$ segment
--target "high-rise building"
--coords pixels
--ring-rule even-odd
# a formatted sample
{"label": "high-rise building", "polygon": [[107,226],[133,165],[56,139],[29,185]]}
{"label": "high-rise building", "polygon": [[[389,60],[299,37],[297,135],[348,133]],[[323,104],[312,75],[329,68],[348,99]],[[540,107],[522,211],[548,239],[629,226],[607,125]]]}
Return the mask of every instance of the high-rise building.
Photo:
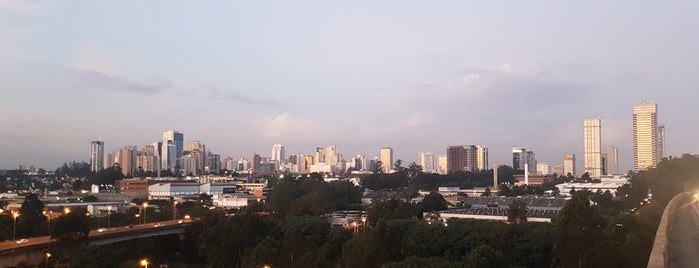
{"label": "high-rise building", "polygon": [[566,154],[564,157],[564,165],[563,173],[565,173],[560,175],[562,175],[573,174],[571,175],[576,176],[576,163],[575,154]]}
{"label": "high-rise building", "polygon": [[438,165],[438,173],[441,174],[447,174],[448,166],[447,156],[445,155],[441,155],[439,156]]}
{"label": "high-rise building", "polygon": [[315,163],[323,163],[332,166],[336,166],[339,162],[339,156],[340,158],[337,148],[334,146],[328,146],[326,147],[317,147],[316,150],[316,155],[315,160],[314,158]]}
{"label": "high-rise building", "polygon": [[104,157],[104,162],[103,167],[106,168],[111,168],[114,166],[115,162],[115,153],[113,152],[109,153],[106,153]]}
{"label": "high-rise building", "polygon": [[388,173],[392,171],[393,169],[393,149],[390,147],[383,147],[385,148],[381,148],[380,153],[381,158],[380,159],[382,163],[382,168],[384,173]]}
{"label": "high-rise building", "polygon": [[528,165],[527,169],[529,174],[536,174],[537,172],[536,167],[537,169],[537,163],[535,153],[526,149],[522,147],[512,147],[513,163],[513,168],[517,170],[525,170],[525,165]]}
{"label": "high-rise building", "polygon": [[100,171],[104,169],[104,142],[102,141],[93,141],[91,142],[91,146],[90,161],[91,171],[94,172]]}
{"label": "high-rise building", "polygon": [[489,168],[488,163],[488,148],[484,146],[480,145],[476,145],[476,169],[479,170],[485,170]]}
{"label": "high-rise building", "polygon": [[357,155],[351,159],[351,164],[354,169],[355,167],[355,170],[362,171],[368,170],[369,168],[367,165],[367,160],[365,156],[363,155]]}
{"label": "high-rise building", "polygon": [[643,170],[656,165],[659,160],[658,138],[657,105],[652,102],[643,102],[634,104],[633,117],[633,130],[634,152],[634,171]]}
{"label": "high-rise building", "polygon": [[299,167],[300,173],[306,174],[311,172],[311,166],[316,163],[314,163],[314,157],[310,155],[303,155],[300,162],[301,162]]}
{"label": "high-rise building", "polygon": [[559,176],[566,175],[566,173],[564,171],[564,166],[562,165],[554,165],[551,169],[551,174],[555,174]]}
{"label": "high-rise building", "polygon": [[250,169],[253,171],[258,171],[261,169],[262,157],[258,154],[253,154],[250,161]]}
{"label": "high-rise building", "polygon": [[513,161],[513,166],[512,164],[513,169],[518,170],[524,170],[524,166],[527,162],[527,156],[526,149],[522,147],[515,147],[512,149]]}
{"label": "high-rise building", "polygon": [[537,163],[536,169],[538,175],[549,175],[550,173],[549,167],[548,163]]}
{"label": "high-rise building", "polygon": [[462,172],[474,172],[477,166],[476,159],[476,146],[472,145],[463,145],[459,146],[449,146],[447,149],[447,173]]}
{"label": "high-rise building", "polygon": [[187,144],[186,151],[188,151],[201,150],[202,144],[198,141],[188,141]]}
{"label": "high-rise building", "polygon": [[618,149],[615,147],[605,147],[604,149],[603,147],[604,168],[605,166],[604,174],[606,175],[610,175],[619,174],[618,167]]}
{"label": "high-rise building", "polygon": [[[171,130],[163,133],[163,137],[162,150],[163,153],[162,158],[162,168],[165,169],[174,170],[178,164],[178,160],[182,157],[184,149],[184,141],[183,134],[177,131]],[[175,145],[171,148],[170,144]]]}
{"label": "high-rise building", "polygon": [[588,119],[584,121],[584,152],[585,160],[584,171],[592,178],[599,178],[603,174],[602,169],[601,130],[601,119]]}
{"label": "high-rise building", "polygon": [[434,165],[434,157],[433,153],[429,152],[419,152],[418,155],[418,164],[422,167],[423,171],[427,173],[431,173],[435,172]]}
{"label": "high-rise building", "polygon": [[119,152],[119,164],[121,168],[123,176],[133,176],[137,168],[136,163],[136,158],[137,150],[135,146],[129,146],[122,148]]}
{"label": "high-rise building", "polygon": [[272,148],[271,160],[273,161],[277,161],[278,165],[283,165],[285,160],[285,149],[284,145],[280,144],[274,144]]}

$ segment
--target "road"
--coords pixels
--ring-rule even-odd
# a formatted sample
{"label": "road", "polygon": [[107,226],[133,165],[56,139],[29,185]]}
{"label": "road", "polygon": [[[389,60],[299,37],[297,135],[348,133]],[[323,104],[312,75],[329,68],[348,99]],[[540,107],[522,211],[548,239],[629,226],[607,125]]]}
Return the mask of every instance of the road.
{"label": "road", "polygon": [[[160,228],[162,229],[174,226],[176,226],[188,223],[192,221],[192,219],[188,219],[184,220],[173,220],[150,223],[144,224],[134,225],[131,227],[114,227],[109,229],[105,228],[99,229],[103,231],[95,230],[91,230],[89,234],[89,239],[95,239],[104,236],[112,236],[120,234],[125,234],[130,232],[141,231],[156,230]],[[18,239],[15,241],[9,241],[0,243],[0,252],[27,247],[45,247],[50,241],[50,236],[43,236],[41,237],[35,237],[23,239]]]}
{"label": "road", "polygon": [[694,192],[686,192],[678,195],[672,199],[666,207],[660,222],[649,261],[648,268],[673,267],[699,267],[699,230],[699,194]]}

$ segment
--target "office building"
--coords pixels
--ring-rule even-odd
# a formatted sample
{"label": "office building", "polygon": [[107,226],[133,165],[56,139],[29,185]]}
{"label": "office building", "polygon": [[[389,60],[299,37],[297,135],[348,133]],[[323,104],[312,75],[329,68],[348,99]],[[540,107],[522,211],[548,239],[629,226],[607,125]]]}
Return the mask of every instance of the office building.
{"label": "office building", "polygon": [[163,133],[162,152],[161,158],[162,164],[162,169],[167,169],[173,171],[177,165],[178,161],[182,156],[184,151],[184,141],[183,134],[177,131],[171,130]]}
{"label": "office building", "polygon": [[615,147],[606,147],[604,148],[603,149],[603,165],[604,169],[603,172],[605,175],[612,175],[619,174],[618,163],[618,149]]}
{"label": "office building", "polygon": [[434,157],[433,153],[429,152],[419,152],[418,155],[418,164],[422,167],[423,171],[427,173],[431,173],[435,172],[434,163]]}
{"label": "office building", "polygon": [[484,170],[488,169],[488,148],[484,146],[478,145],[476,145],[476,169],[479,170]]}
{"label": "office building", "polygon": [[334,146],[328,146],[326,147],[317,147],[316,150],[316,155],[315,160],[314,158],[315,163],[324,163],[332,166],[336,166],[339,162],[339,156],[340,158],[337,148]]}
{"label": "office building", "polygon": [[584,168],[585,172],[592,178],[596,179],[603,175],[602,168],[601,131],[601,119],[588,119],[584,121],[584,155],[585,159]]}
{"label": "office building", "polygon": [[635,171],[643,170],[654,166],[659,162],[658,134],[657,111],[657,105],[653,101],[634,104],[633,117],[634,167]]}
{"label": "office building", "polygon": [[445,155],[440,155],[439,157],[438,164],[438,168],[437,172],[440,174],[447,174],[448,166],[447,156]]}
{"label": "office building", "polygon": [[117,153],[112,152],[110,153],[106,153],[104,156],[104,162],[103,167],[106,168],[111,168],[114,166],[115,162],[115,155],[119,156],[118,155]]}
{"label": "office building", "polygon": [[380,149],[380,159],[382,163],[382,169],[384,173],[388,173],[392,171],[393,169],[393,149],[390,147],[385,147]]}
{"label": "office building", "polygon": [[513,147],[512,151],[513,159],[513,168],[517,170],[525,170],[525,165],[527,165],[526,169],[527,169],[529,174],[537,174],[537,163],[535,153],[522,147]]}
{"label": "office building", "polygon": [[102,141],[92,141],[91,143],[90,162],[91,171],[94,172],[100,171],[104,169],[104,142]]}
{"label": "office building", "polygon": [[277,161],[278,165],[283,165],[285,162],[285,149],[284,145],[280,144],[274,144],[272,148],[271,160],[273,161]]}
{"label": "office building", "polygon": [[537,175],[548,175],[550,174],[549,165],[546,163],[537,163],[536,169],[537,171]]}
{"label": "office building", "polygon": [[576,176],[576,163],[575,154],[566,154],[564,157],[563,173],[565,173],[561,175],[567,176],[568,173],[572,174],[572,176]]}
{"label": "office building", "polygon": [[133,176],[137,168],[136,163],[136,158],[137,150],[135,146],[128,146],[120,149],[118,157],[118,162],[121,168],[122,174],[126,177]]}
{"label": "office building", "polygon": [[474,172],[477,166],[476,159],[476,146],[472,145],[463,145],[459,146],[449,146],[447,149],[447,173],[464,172]]}
{"label": "office building", "polygon": [[564,166],[562,165],[554,165],[551,169],[551,174],[555,174],[559,176],[566,175],[566,173],[564,171]]}

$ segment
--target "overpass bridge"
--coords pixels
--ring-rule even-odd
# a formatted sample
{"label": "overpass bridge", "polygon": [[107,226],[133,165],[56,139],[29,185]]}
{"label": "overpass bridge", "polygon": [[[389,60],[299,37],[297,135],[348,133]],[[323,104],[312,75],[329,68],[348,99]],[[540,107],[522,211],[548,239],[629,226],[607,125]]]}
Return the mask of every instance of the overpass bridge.
{"label": "overpass bridge", "polygon": [[[129,240],[158,236],[177,234],[183,234],[188,226],[199,223],[197,219],[187,219],[185,220],[174,220],[135,225],[122,227],[104,228],[97,230],[91,230],[87,241],[88,245],[93,245],[97,246]],[[47,236],[43,236],[0,243],[0,267],[14,267],[21,263],[26,265],[35,266],[43,262],[50,247],[51,243],[57,241]]]}

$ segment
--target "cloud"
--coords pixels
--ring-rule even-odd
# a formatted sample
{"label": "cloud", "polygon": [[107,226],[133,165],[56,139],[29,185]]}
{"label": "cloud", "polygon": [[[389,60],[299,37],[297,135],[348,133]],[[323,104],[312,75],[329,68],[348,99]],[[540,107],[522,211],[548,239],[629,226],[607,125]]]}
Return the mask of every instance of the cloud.
{"label": "cloud", "polygon": [[74,74],[76,79],[73,81],[74,85],[80,88],[94,88],[119,91],[139,93],[150,94],[158,93],[172,87],[172,85],[168,83],[154,84],[156,83],[144,83],[138,82],[125,78],[113,76],[104,73],[92,71],[83,71],[71,70]]}
{"label": "cloud", "polygon": [[44,1],[33,1],[11,0],[0,0],[0,11],[4,10],[13,11],[28,11],[33,12],[46,10],[48,7],[48,2]]}
{"label": "cloud", "polygon": [[310,144],[314,143],[321,144],[337,137],[331,137],[330,133],[332,129],[319,123],[307,118],[293,116],[288,113],[282,113],[274,117],[262,119],[257,125],[258,131],[261,136],[271,141],[292,141],[296,143],[306,144]]}
{"label": "cloud", "polygon": [[236,91],[209,89],[209,93],[211,98],[215,100],[220,100],[231,101],[235,102],[252,104],[265,105],[279,105],[276,101],[264,99],[253,98],[251,97]]}

